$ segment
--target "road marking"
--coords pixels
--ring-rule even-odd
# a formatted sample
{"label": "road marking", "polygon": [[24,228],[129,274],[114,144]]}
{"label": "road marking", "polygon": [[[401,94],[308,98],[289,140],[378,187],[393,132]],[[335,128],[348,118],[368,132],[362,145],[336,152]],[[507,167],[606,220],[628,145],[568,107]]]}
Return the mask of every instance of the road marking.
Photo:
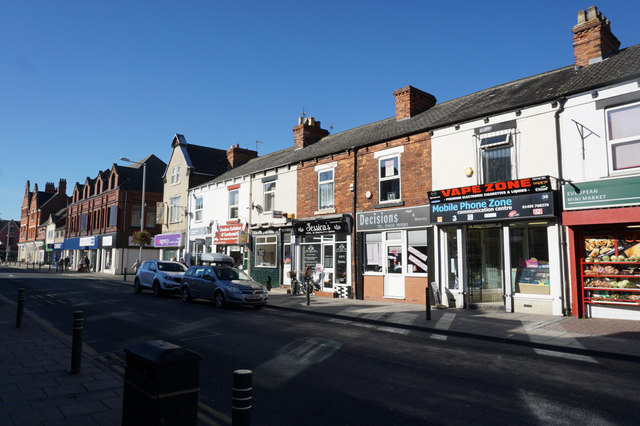
{"label": "road marking", "polygon": [[589,356],[569,353],[560,352],[556,351],[534,348],[534,352],[540,355],[547,356],[562,358],[580,361],[592,363],[599,363],[597,360]]}
{"label": "road marking", "polygon": [[[225,424],[231,424],[232,420],[230,417],[216,410],[201,402],[199,402],[198,405],[199,410],[202,410],[213,416],[217,419],[221,421]],[[214,422],[210,419],[206,418],[213,423],[209,424],[220,424]],[[197,414],[200,416],[201,414],[205,417],[202,413]]]}
{"label": "road marking", "polygon": [[321,338],[306,338],[308,339],[297,340],[283,347],[278,351],[278,355],[257,367],[254,371],[254,381],[266,388],[271,390],[275,390],[281,387],[287,382],[314,365],[321,363],[332,355],[342,347],[342,343],[331,339]]}
{"label": "road marking", "polygon": [[[456,313],[445,312],[437,322],[434,327],[435,329],[445,331],[449,330],[456,316]],[[429,337],[432,339],[445,341],[448,337],[446,335],[434,333]]]}

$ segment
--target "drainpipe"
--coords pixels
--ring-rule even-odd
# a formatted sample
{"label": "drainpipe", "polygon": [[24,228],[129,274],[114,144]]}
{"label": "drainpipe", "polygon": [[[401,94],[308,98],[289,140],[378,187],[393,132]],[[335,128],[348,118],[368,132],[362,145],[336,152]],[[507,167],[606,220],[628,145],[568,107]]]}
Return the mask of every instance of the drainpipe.
{"label": "drainpipe", "polygon": [[[562,294],[563,316],[571,316],[571,311],[570,290],[571,284],[569,279],[568,266],[569,256],[568,256],[565,227],[562,224],[561,216],[558,221],[560,226],[560,254],[561,270]],[[558,166],[558,182],[559,186],[564,182],[563,173],[562,143],[561,136],[561,130],[560,115],[564,112],[564,108],[567,100],[564,96],[557,100],[558,108],[554,115],[556,139],[557,158]]]}
{"label": "drainpipe", "polygon": [[357,197],[357,187],[358,166],[357,162],[358,148],[352,146],[352,151],[354,156],[353,163],[353,186],[352,209],[352,239],[351,243],[352,253],[352,258],[354,262],[352,270],[352,283],[354,291],[352,293],[352,298],[356,300],[358,295],[364,300],[364,294],[358,294],[363,292],[358,290],[359,288],[363,288],[363,284],[359,285],[358,280],[363,280],[363,275],[360,270],[360,257],[358,254],[359,243],[358,245],[358,236],[356,230],[356,219]]}

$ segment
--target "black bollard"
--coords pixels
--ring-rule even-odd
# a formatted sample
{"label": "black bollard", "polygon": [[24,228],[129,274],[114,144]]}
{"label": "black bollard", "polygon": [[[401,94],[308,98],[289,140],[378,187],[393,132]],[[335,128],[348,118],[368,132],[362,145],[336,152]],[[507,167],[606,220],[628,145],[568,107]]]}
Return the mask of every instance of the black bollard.
{"label": "black bollard", "polygon": [[74,314],[73,324],[72,347],[72,354],[70,374],[76,374],[80,373],[81,368],[82,346],[83,322],[83,311],[75,311]]}
{"label": "black bollard", "polygon": [[428,285],[425,289],[426,303],[426,320],[431,320],[431,315],[430,296],[430,289]]}
{"label": "black bollard", "polygon": [[124,281],[127,281],[127,270],[128,269],[124,268]]}
{"label": "black bollard", "polygon": [[21,328],[22,326],[22,322],[24,310],[25,291],[24,288],[20,288],[18,292],[17,316],[16,319],[16,328]]}
{"label": "black bollard", "polygon": [[233,385],[232,408],[232,426],[247,426],[251,424],[252,392],[252,370],[241,369],[233,371]]}

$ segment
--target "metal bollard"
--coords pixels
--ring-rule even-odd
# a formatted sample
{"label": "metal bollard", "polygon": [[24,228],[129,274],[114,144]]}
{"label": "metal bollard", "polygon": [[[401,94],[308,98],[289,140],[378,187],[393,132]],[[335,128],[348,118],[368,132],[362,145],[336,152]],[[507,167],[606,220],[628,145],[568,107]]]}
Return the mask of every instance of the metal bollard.
{"label": "metal bollard", "polygon": [[24,288],[20,288],[18,292],[17,316],[16,319],[16,328],[21,328],[22,326],[22,322],[24,310],[25,291]]}
{"label": "metal bollard", "polygon": [[127,281],[127,268],[124,268],[124,281]]}
{"label": "metal bollard", "polygon": [[247,426],[251,424],[252,392],[252,370],[241,369],[233,371],[233,385],[232,408],[232,426]]}
{"label": "metal bollard", "polygon": [[425,286],[426,306],[426,320],[431,320],[431,315],[430,296],[430,289],[428,285],[426,288]]}
{"label": "metal bollard", "polygon": [[82,345],[83,323],[83,311],[75,311],[74,314],[73,326],[72,345],[72,354],[70,374],[78,374],[81,369]]}

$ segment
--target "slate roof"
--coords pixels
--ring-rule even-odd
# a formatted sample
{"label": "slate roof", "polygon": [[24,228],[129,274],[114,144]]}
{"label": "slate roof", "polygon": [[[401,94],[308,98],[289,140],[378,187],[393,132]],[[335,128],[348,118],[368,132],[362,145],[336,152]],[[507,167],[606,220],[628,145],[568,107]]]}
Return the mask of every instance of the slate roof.
{"label": "slate roof", "polygon": [[[153,192],[162,193],[164,185],[162,177],[166,169],[166,164],[153,154],[139,161],[139,163],[143,162],[147,164],[146,177],[146,191]],[[127,189],[132,189],[141,188],[143,179],[142,164],[132,163],[125,166],[119,165],[115,165],[117,171],[120,176],[121,187]]]}
{"label": "slate roof", "polygon": [[193,169],[194,173],[205,174],[217,176],[225,172],[229,169],[226,150],[190,144],[187,144],[183,146],[186,150],[187,155]]}
{"label": "slate roof", "polygon": [[503,84],[476,92],[469,95],[438,104],[426,111],[407,119],[397,121],[394,117],[368,124],[325,137],[319,141],[302,149],[297,150],[289,148],[259,157],[225,173],[209,182],[218,182],[247,174],[321,157],[351,149],[457,124],[463,122],[557,100],[561,98],[626,81],[640,77],[640,44],[617,51],[607,59],[582,68],[577,68],[572,65]]}

